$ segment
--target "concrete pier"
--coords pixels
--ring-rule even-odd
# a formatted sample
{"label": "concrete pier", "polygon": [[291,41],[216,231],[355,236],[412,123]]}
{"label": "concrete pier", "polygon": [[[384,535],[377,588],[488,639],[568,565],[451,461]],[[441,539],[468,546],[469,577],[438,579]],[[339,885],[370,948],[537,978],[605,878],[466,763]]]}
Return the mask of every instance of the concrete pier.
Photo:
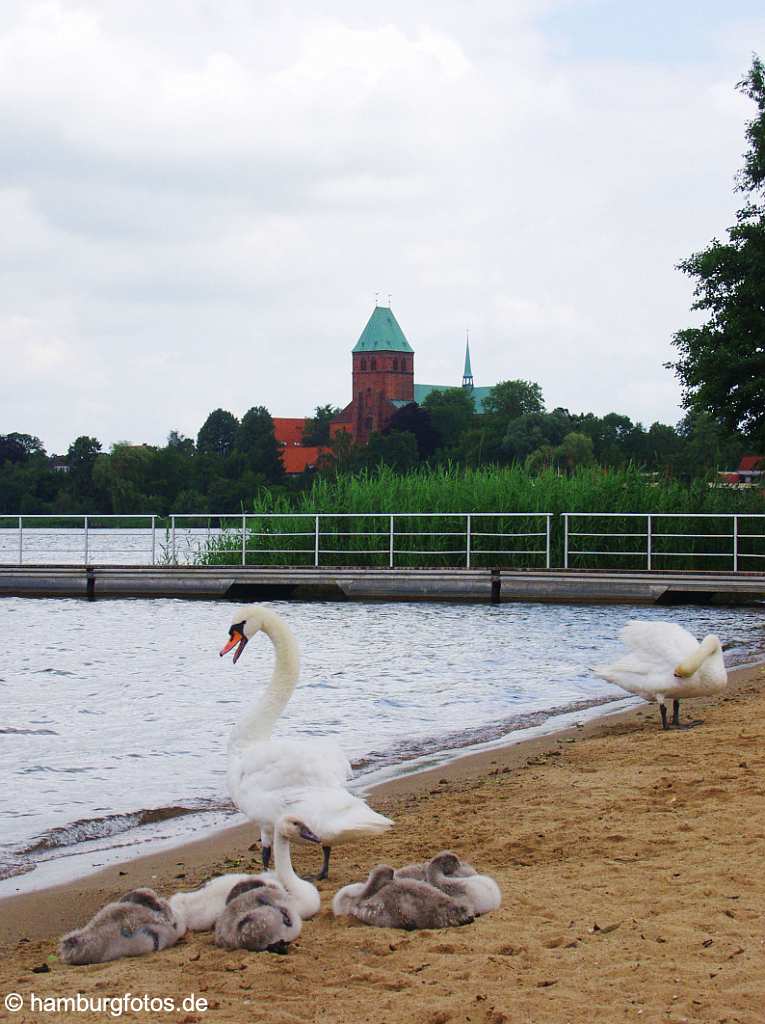
{"label": "concrete pier", "polygon": [[0,566],[0,596],[33,597],[71,597],[94,600],[114,598],[164,598],[215,599],[244,602],[262,600],[397,601],[603,603],[654,604],[709,603],[756,603],[765,599],[765,575],[758,573],[624,572],[482,569],[421,569],[210,567],[91,566]]}

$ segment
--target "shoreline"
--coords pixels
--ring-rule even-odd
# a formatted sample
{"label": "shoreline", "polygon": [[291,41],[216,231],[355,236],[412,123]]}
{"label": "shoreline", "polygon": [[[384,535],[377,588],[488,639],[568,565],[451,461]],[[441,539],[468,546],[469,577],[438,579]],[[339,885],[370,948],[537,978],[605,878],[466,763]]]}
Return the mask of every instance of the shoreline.
{"label": "shoreline", "polygon": [[[231,1024],[420,1024],[586,1024],[635,1020],[643,1024],[760,1024],[765,997],[762,963],[765,909],[765,668],[733,671],[726,693],[688,702],[683,718],[702,716],[704,725],[686,732],[661,732],[656,706],[644,704],[561,732],[465,756],[375,788],[372,804],[396,819],[396,827],[381,836],[365,837],[333,853],[330,881],[321,883],[322,911],[306,925],[286,958],[218,949],[209,932],[191,934],[174,947],[148,956],[79,968],[65,967],[54,956],[59,935],[129,888],[147,884],[163,894],[194,887],[213,873],[259,869],[253,827],[239,826],[168,852],[147,855],[72,884],[2,900],[0,989],[21,997],[24,1013],[0,1018],[33,1024],[53,1018],[31,999],[80,996],[93,1002],[131,992],[175,1000],[176,1014],[127,1010],[120,1014],[126,1021]],[[410,933],[335,920],[328,908],[337,888],[364,877],[374,863],[402,865],[449,847],[497,879],[504,897],[501,908],[464,928]],[[294,850],[298,872],[316,871],[320,854],[311,847]],[[189,1014],[180,1008],[191,992],[204,997],[208,1010]],[[76,1018],[102,1022],[109,1014],[96,1006]]]}
{"label": "shoreline", "polygon": [[[250,822],[204,829],[201,837],[169,842],[156,850],[114,862],[71,879],[42,886],[26,892],[0,897],[0,947],[18,940],[16,921],[23,908],[24,938],[40,940],[76,927],[84,915],[89,916],[114,895],[130,887],[148,885],[163,893],[196,886],[209,874],[232,870],[230,863],[237,863],[235,870],[263,870],[259,865],[258,831]],[[448,750],[426,755],[426,759],[446,756],[438,763],[408,770],[416,761],[390,766],[390,770],[403,769],[402,773],[355,788],[379,811],[395,818],[395,807],[408,799],[432,793],[435,779],[440,784],[469,783],[488,774],[506,773],[526,766],[536,758],[548,756],[562,745],[608,734],[613,728],[649,717],[651,710],[658,722],[658,707],[641,701],[625,708],[610,709],[610,705],[640,699],[628,696],[578,711],[552,716],[539,726],[527,727],[452,756]],[[765,666],[765,659],[731,669],[729,674],[731,691]],[[57,927],[51,929],[50,900],[55,898]],[[586,717],[584,722],[561,724],[560,719]],[[214,872],[205,870],[211,863],[219,866]]]}

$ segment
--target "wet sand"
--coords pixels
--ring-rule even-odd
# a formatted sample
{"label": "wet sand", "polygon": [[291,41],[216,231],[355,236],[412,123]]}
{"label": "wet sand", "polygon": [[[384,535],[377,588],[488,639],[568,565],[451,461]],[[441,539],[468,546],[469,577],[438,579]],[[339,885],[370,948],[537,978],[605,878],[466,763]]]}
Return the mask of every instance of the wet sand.
{"label": "wet sand", "polygon": [[[224,1022],[327,1022],[541,1024],[630,1021],[762,1024],[765,1019],[765,669],[735,672],[729,695],[684,705],[684,714],[706,719],[704,725],[687,732],[661,733],[656,707],[645,706],[556,735],[482,753],[378,788],[369,801],[398,822],[390,833],[335,850],[331,880],[320,884],[324,907],[285,956],[225,952],[214,947],[210,933],[194,934],[174,948],[150,956],[81,968],[67,967],[52,959],[59,934],[84,922],[99,906],[132,886],[149,885],[164,894],[196,885],[213,873],[258,868],[252,826],[230,829],[210,838],[104,870],[77,883],[0,901],[0,1021],[116,1020],[107,1010],[53,1013],[29,1010],[30,998],[56,996],[173,998],[177,1009],[123,1012],[120,1019],[135,1021]],[[328,906],[338,886],[360,879],[377,862],[404,864],[448,847],[497,877],[504,894],[503,908],[465,928],[414,934],[334,921]],[[319,852],[301,847],[296,856],[299,871],[316,870]],[[26,1004],[20,1013],[9,1013],[2,1006],[6,992],[20,993]],[[208,1002],[206,1010],[181,1005],[192,993]]]}

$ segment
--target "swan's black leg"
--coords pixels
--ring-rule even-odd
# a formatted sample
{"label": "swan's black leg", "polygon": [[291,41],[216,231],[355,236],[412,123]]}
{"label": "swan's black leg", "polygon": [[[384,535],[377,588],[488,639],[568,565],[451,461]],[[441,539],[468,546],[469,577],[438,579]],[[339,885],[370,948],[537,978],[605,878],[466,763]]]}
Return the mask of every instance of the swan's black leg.
{"label": "swan's black leg", "polygon": [[660,709],[662,725],[663,730],[668,730],[669,728],[667,710],[666,706],[663,703],[659,705]]}
{"label": "swan's black leg", "polygon": [[680,726],[680,701],[677,699],[673,699],[673,709],[672,724],[675,728]]}
{"label": "swan's black leg", "polygon": [[269,845],[262,845],[262,860],[264,868],[268,870],[270,862],[272,851],[272,847]]}
{"label": "swan's black leg", "polygon": [[316,880],[324,880],[328,878],[329,872],[329,864],[331,852],[331,846],[322,846],[323,854],[323,862],[321,870]]}

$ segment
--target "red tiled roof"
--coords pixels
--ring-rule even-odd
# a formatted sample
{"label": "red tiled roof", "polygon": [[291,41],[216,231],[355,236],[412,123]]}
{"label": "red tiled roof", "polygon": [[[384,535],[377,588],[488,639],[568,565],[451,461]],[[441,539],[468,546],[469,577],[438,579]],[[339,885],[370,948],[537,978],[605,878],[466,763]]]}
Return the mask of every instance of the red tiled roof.
{"label": "red tiled roof", "polygon": [[286,474],[297,474],[302,472],[307,468],[315,466],[322,453],[330,451],[327,447],[317,446],[308,446],[302,447],[288,445],[281,450],[281,456],[284,469]]}
{"label": "red tiled roof", "polygon": [[761,455],[746,455],[742,457],[739,467],[739,472],[756,470],[765,468],[765,456]]}
{"label": "red tiled roof", "polygon": [[287,445],[300,445],[302,442],[302,438],[305,422],[305,418],[278,418],[274,417],[273,420],[275,435],[277,441]]}

